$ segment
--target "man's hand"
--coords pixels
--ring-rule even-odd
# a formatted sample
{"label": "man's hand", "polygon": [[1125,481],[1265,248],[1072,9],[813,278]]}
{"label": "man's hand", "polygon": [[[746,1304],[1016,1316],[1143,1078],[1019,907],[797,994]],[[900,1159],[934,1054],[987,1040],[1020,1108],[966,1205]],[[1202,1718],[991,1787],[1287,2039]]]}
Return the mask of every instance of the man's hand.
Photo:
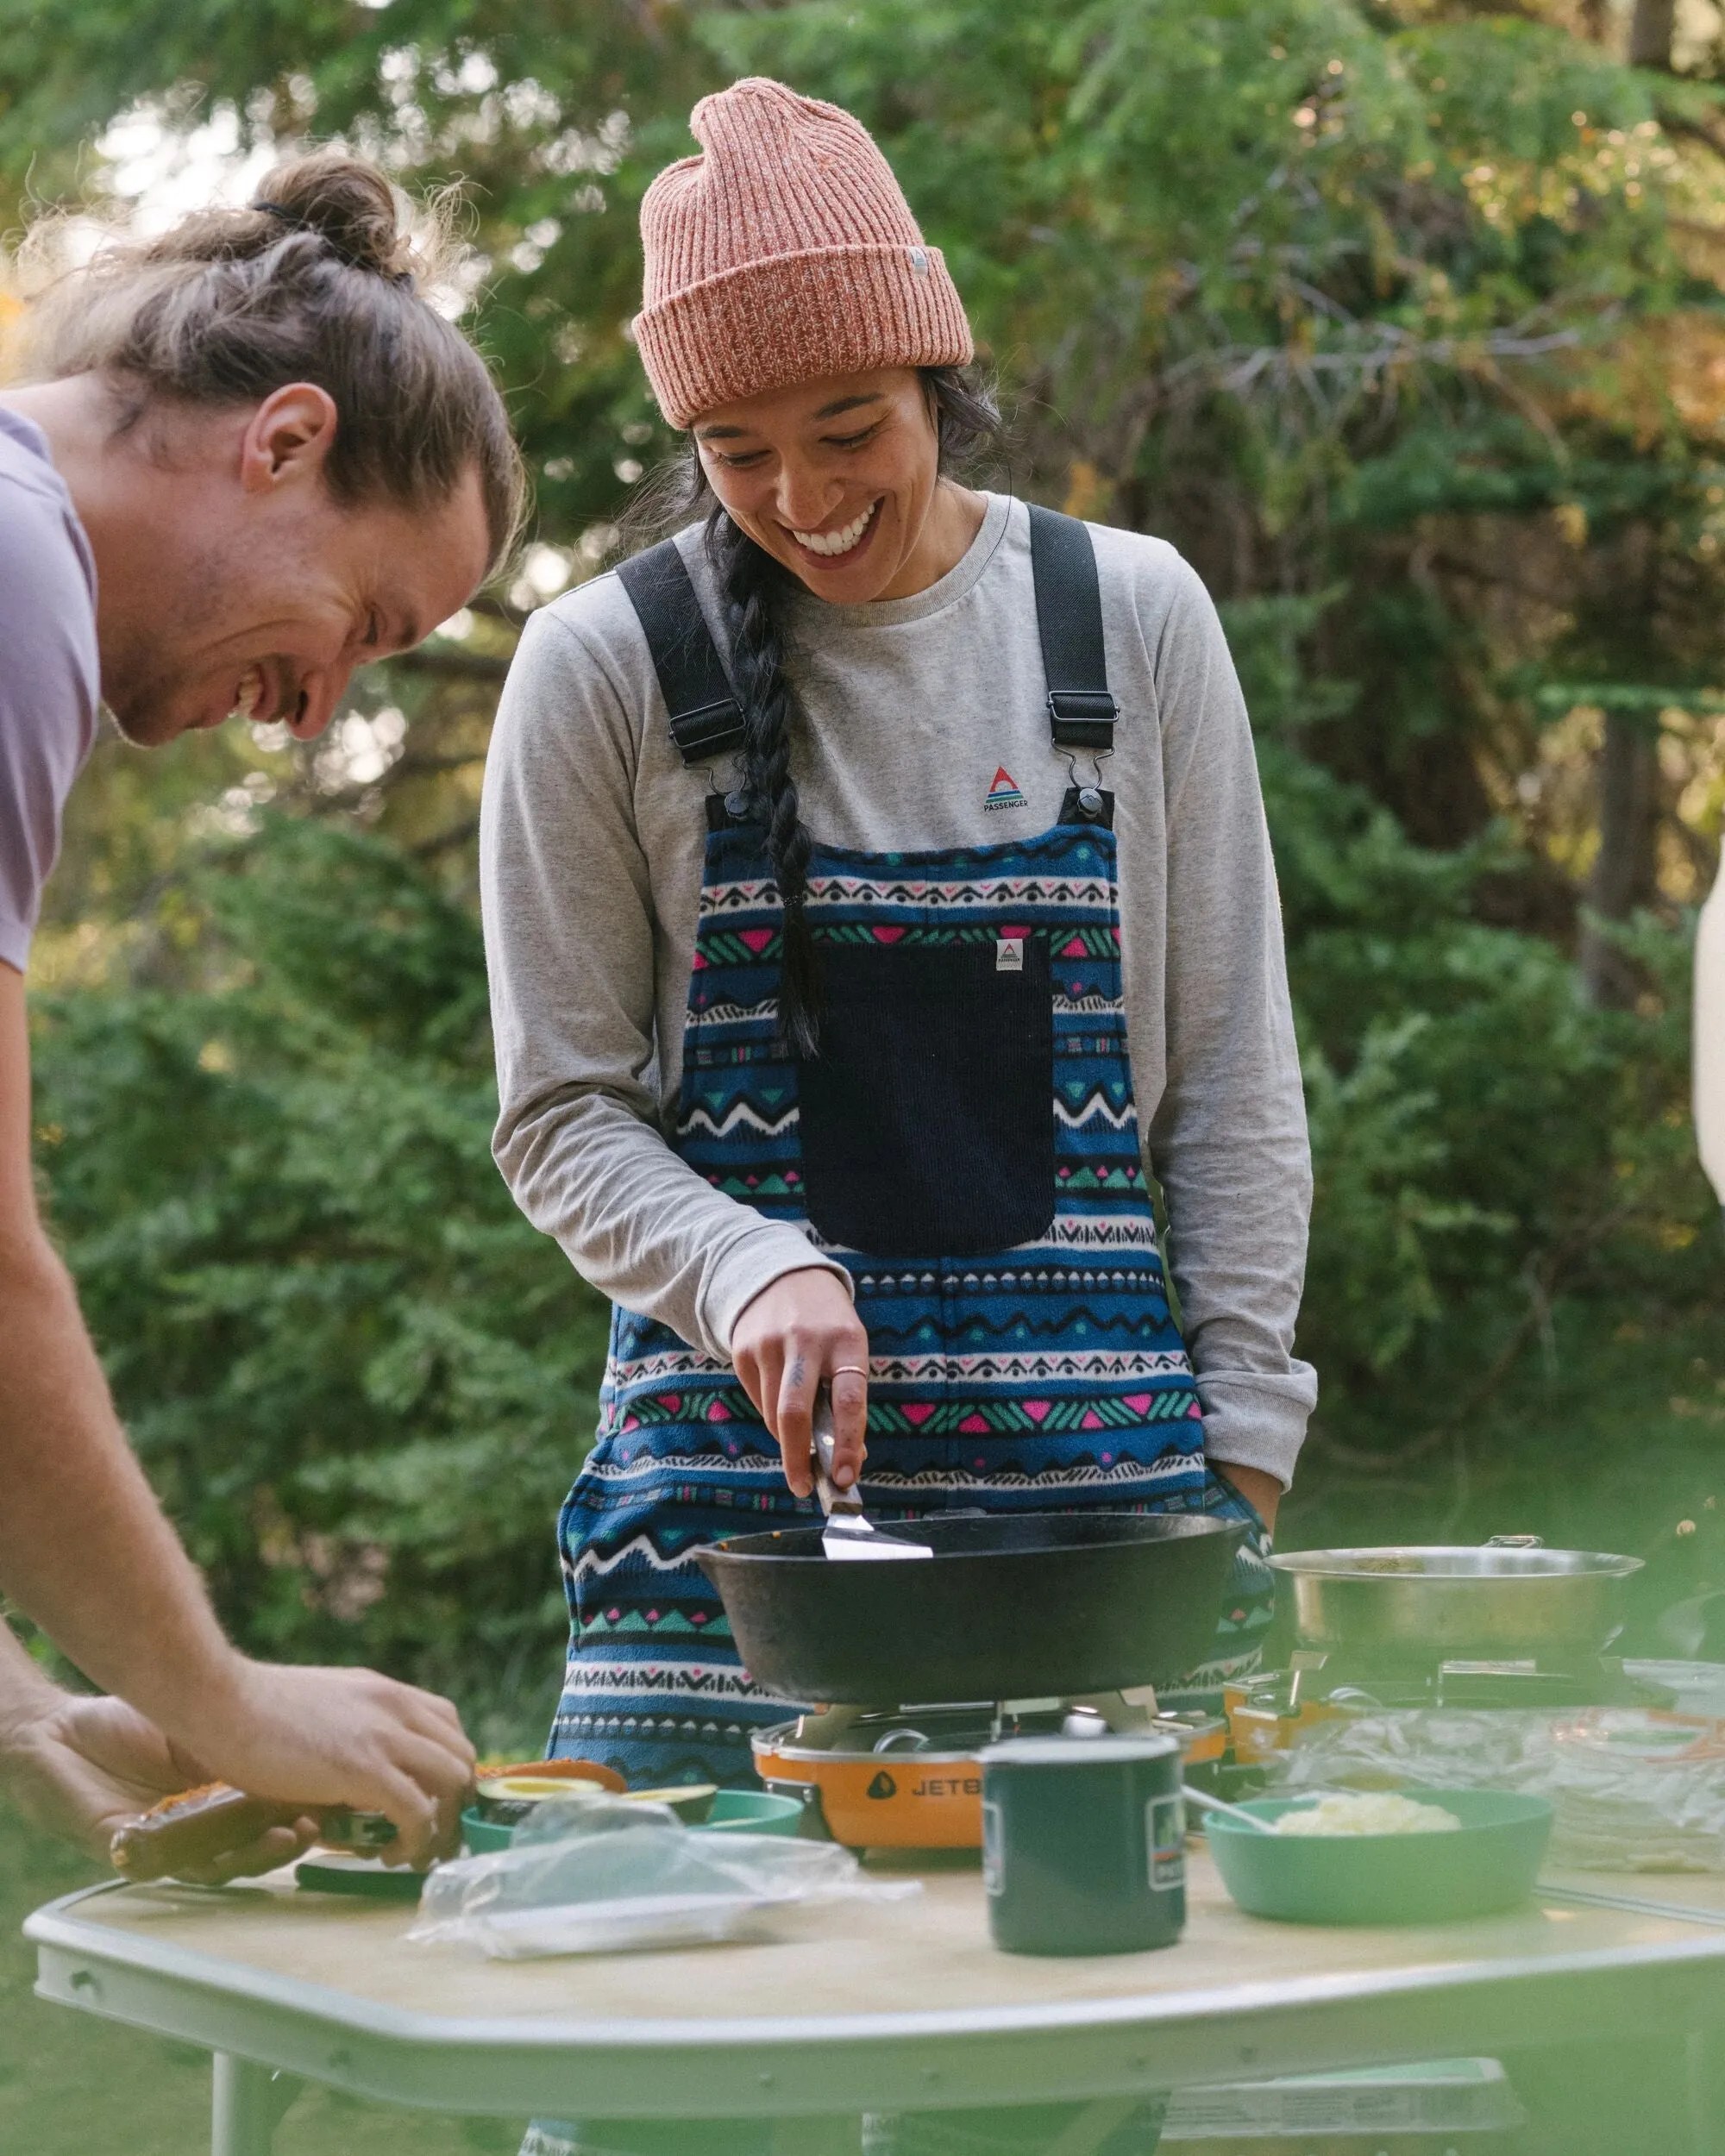
{"label": "man's hand", "polygon": [[[28,1710],[0,1728],[0,1784],[32,1823],[107,1863],[113,1834],[124,1821],[166,1797],[212,1779],[208,1769],[167,1741],[144,1717],[116,1698],[70,1695],[44,1683],[33,1695]],[[273,1828],[248,1846],[187,1876],[200,1883],[220,1883],[242,1875],[271,1870],[303,1852],[317,1839],[317,1821],[306,1816],[290,1827]]]}
{"label": "man's hand", "polygon": [[448,1702],[367,1670],[295,1668],[255,1664],[232,1654],[229,1683],[207,1703],[198,1739],[189,1746],[171,1740],[145,1717],[115,1697],[72,1695],[50,1683],[0,1621],[0,1785],[32,1821],[105,1859],[115,1828],[165,1796],[220,1779],[252,1795],[307,1805],[307,1814],[191,1877],[213,1882],[276,1866],[310,1846],[318,1829],[310,1808],[337,1805],[384,1813],[396,1823],[398,1839],[384,1852],[389,1862],[419,1864],[454,1850],[461,1800],[473,1781],[474,1753]]}
{"label": "man's hand", "polygon": [[255,1663],[235,1655],[229,1684],[200,1708],[191,1745],[213,1776],[256,1796],[320,1806],[338,1805],[383,1813],[396,1824],[398,1838],[381,1852],[388,1862],[421,1865],[455,1851],[461,1802],[473,1783],[475,1755],[455,1708],[446,1700],[366,1669],[287,1666]]}

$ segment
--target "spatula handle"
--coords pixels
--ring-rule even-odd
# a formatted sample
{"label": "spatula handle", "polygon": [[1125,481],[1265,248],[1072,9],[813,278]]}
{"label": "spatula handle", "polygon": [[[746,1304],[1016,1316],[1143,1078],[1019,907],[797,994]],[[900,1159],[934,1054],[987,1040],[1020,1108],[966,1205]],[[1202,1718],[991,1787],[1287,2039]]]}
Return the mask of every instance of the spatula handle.
{"label": "spatula handle", "polygon": [[825,1514],[831,1516],[836,1509],[842,1514],[862,1512],[860,1495],[855,1491],[840,1491],[832,1480],[836,1438],[830,1385],[825,1379],[819,1385],[812,1413],[814,1472],[817,1495]]}

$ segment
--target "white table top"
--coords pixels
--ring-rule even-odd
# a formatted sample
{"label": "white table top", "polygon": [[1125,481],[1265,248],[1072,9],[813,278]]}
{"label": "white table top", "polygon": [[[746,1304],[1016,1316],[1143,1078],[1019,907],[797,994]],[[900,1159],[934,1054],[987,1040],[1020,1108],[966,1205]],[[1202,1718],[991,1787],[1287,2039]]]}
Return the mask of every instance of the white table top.
{"label": "white table top", "polygon": [[[883,1905],[840,1904],[803,1914],[772,1942],[513,1964],[404,1943],[412,1908],[296,1892],[285,1877],[232,1890],[116,1886],[90,1890],[39,1911],[25,1928],[40,1946],[41,1995],[366,2094],[453,2109],[674,2118],[1042,2102],[1205,2081],[1498,2049],[1600,2034],[1725,2025],[1725,1881],[1590,1874],[1552,1880],[1558,1891],[1496,1918],[1418,1928],[1348,1929],[1272,1924],[1237,1911],[1201,1850],[1189,1858],[1189,1927],[1178,1946],[1156,1952],[1071,1959],[1004,1955],[991,1946],[977,1871],[929,1871],[919,1897]],[[1635,1906],[1561,1896],[1628,1896]]]}

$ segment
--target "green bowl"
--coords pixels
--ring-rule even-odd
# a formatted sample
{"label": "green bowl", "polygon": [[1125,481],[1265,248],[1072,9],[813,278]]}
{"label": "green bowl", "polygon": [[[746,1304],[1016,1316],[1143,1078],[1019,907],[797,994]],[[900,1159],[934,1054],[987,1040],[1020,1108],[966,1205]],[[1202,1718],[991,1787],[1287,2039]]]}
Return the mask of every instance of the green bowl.
{"label": "green bowl", "polygon": [[[1237,1906],[1251,1914],[1283,1921],[1333,1925],[1440,1923],[1490,1914],[1513,1907],[1530,1894],[1544,1857],[1555,1813],[1546,1799],[1502,1792],[1411,1789],[1396,1793],[1447,1809],[1463,1822],[1457,1833],[1300,1837],[1259,1834],[1215,1813],[1205,1815],[1203,1827],[1215,1865]],[[1302,1805],[1295,1799],[1263,1799],[1239,1808],[1269,1822]]]}
{"label": "green bowl", "polygon": [[[797,1834],[804,1808],[800,1799],[771,1792],[720,1789],[713,1796],[705,1819],[690,1828],[694,1832],[733,1832],[791,1836]],[[468,1852],[474,1855],[504,1850],[511,1846],[515,1827],[484,1820],[474,1808],[461,1813],[462,1839]]]}
{"label": "green bowl", "polygon": [[493,1852],[508,1848],[512,1843],[514,1826],[499,1824],[485,1819],[475,1807],[463,1809],[461,1817],[462,1840],[466,1853],[473,1855]]}
{"label": "green bowl", "polygon": [[706,1818],[695,1832],[734,1832],[794,1837],[798,1833],[805,1807],[801,1798],[764,1790],[719,1789],[714,1796]]}

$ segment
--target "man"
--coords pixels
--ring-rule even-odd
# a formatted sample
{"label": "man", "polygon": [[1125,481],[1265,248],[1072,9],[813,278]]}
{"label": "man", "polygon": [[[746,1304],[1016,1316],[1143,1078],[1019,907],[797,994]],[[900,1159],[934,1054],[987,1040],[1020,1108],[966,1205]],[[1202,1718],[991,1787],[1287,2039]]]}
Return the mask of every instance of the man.
{"label": "man", "polygon": [[[110,1698],[78,1698],[51,1685],[0,1624],[0,1782],[38,1822],[102,1850],[118,1819],[162,1794],[212,1777],[306,1806],[342,1803],[387,1813],[410,1861],[447,1845],[474,1755],[448,1703],[370,1671],[260,1665],[233,1649],[126,1442],[64,1269],[39,1219],[33,1188],[24,967],[67,791],[93,739],[98,698],[130,741],[154,746],[235,714],[314,737],[336,712],[354,666],[407,649],[467,600],[511,546],[522,501],[519,465],[499,395],[478,355],[414,288],[415,258],[383,176],[361,162],[325,152],[279,170],[248,209],[199,213],[154,242],[114,243],[52,287],[33,311],[24,385],[0,392],[0,1586]],[[311,1837],[310,1816],[217,1867],[214,1877],[282,1860]]]}

